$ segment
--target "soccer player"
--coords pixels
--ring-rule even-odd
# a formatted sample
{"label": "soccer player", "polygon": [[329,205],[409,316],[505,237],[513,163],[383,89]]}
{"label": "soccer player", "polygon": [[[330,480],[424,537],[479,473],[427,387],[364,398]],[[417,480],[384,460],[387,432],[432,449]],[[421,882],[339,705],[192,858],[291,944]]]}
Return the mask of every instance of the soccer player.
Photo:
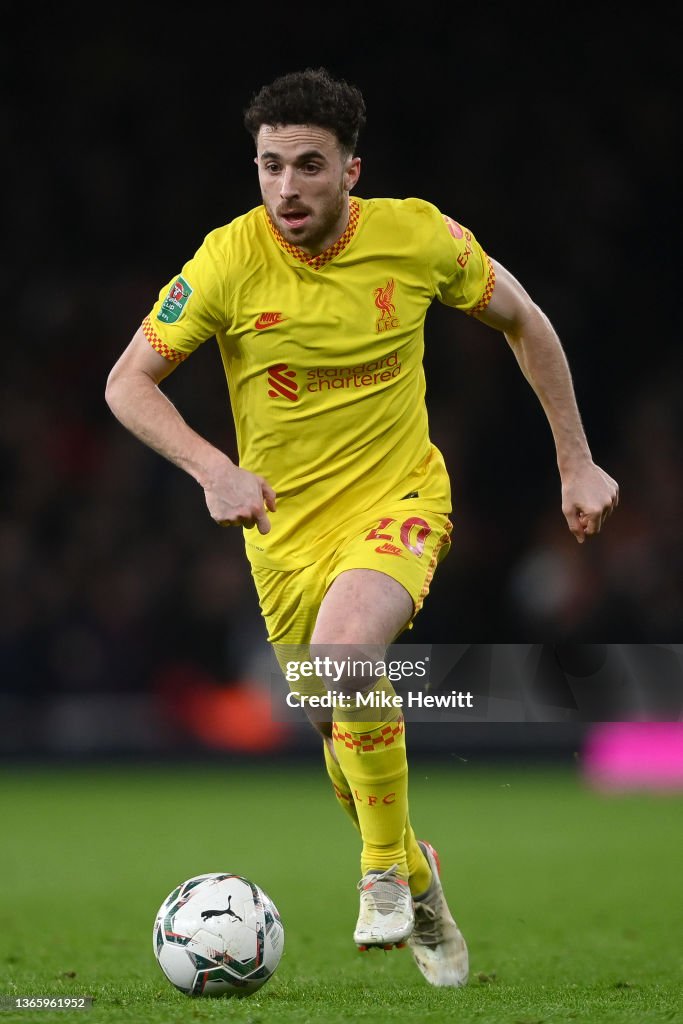
{"label": "soccer player", "polygon": [[[360,90],[320,68],[285,75],[258,91],[245,112],[245,126],[254,139],[262,204],[209,233],[195,253],[165,286],[109,375],[105,396],[114,415],[138,438],[194,477],[203,489],[209,513],[219,525],[241,525],[268,637],[281,658],[302,645],[318,652],[386,647],[409,626],[425,600],[436,568],[450,548],[450,483],[443,457],[430,440],[425,396],[423,324],[434,298],[502,332],[541,403],[554,438],[562,490],[562,510],[577,541],[598,533],[618,501],[617,483],[593,462],[580,418],[567,361],[553,327],[519,282],[482,250],[472,231],[422,199],[352,198],[361,171],[355,145],[366,114]],[[432,985],[458,986],[468,981],[468,948],[446,904],[434,848],[416,839],[409,817],[405,727],[399,708],[387,710],[378,721],[363,721],[337,705],[328,721],[313,721],[322,735],[325,764],[339,802],[361,833],[360,912],[353,939],[360,948],[409,945],[419,969]],[[215,335],[223,362],[236,429],[239,466],[191,429],[158,386],[201,344]],[[351,672],[344,691],[393,691],[387,678],[357,680]]]}

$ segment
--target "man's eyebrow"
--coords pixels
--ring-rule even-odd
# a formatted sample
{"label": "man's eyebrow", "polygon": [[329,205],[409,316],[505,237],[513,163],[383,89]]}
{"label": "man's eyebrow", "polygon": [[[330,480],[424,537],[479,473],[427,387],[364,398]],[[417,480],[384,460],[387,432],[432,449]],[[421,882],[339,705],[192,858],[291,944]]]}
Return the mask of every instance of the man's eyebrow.
{"label": "man's eyebrow", "polygon": [[[318,159],[326,162],[326,157],[322,152],[315,149],[312,149],[299,155],[296,161],[298,163],[304,163],[311,159]],[[281,155],[273,151],[265,151],[260,156],[260,160],[273,159],[280,161],[282,160]]]}

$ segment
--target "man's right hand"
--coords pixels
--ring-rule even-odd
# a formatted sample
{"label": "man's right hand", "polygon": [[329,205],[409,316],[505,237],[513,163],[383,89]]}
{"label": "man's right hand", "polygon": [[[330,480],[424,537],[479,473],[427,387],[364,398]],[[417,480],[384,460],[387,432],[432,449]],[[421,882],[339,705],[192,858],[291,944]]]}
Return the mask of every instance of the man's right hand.
{"label": "man's right hand", "polygon": [[222,455],[220,459],[216,459],[202,476],[201,482],[204,490],[207,507],[214,521],[222,526],[242,526],[248,529],[257,526],[259,533],[266,534],[271,530],[271,524],[266,509],[271,512],[276,512],[276,493],[265,479],[234,465],[228,457]]}

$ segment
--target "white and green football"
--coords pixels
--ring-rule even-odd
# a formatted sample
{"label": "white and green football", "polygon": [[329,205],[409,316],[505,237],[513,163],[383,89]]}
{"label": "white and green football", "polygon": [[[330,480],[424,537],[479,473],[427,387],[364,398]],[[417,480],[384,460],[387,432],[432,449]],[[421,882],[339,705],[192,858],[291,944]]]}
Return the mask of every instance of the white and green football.
{"label": "white and green football", "polygon": [[173,890],[159,908],[154,924],[153,945],[155,956],[166,978],[179,990],[189,995],[245,997],[260,989],[272,976],[280,961],[284,945],[284,929],[276,905],[259,886],[244,877],[228,873],[211,873],[190,878]]}

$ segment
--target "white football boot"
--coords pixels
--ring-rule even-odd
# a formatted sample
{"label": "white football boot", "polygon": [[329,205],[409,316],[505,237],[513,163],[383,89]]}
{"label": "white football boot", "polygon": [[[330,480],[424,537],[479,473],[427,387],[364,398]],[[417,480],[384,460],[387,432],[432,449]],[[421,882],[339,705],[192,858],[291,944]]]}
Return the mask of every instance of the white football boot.
{"label": "white football boot", "polygon": [[432,881],[428,890],[420,899],[413,898],[415,918],[414,928],[408,940],[408,945],[422,974],[431,985],[440,986],[461,987],[467,983],[469,971],[468,952],[465,941],[448,907],[439,876],[439,860],[435,850],[427,842],[418,841],[432,871]]}
{"label": "white football boot", "polygon": [[360,950],[364,951],[374,947],[388,949],[405,945],[405,941],[411,933],[414,925],[414,909],[408,882],[398,874],[397,865],[383,872],[376,870],[369,870],[359,882],[357,887],[360,892],[360,911],[354,934],[354,940]]}

